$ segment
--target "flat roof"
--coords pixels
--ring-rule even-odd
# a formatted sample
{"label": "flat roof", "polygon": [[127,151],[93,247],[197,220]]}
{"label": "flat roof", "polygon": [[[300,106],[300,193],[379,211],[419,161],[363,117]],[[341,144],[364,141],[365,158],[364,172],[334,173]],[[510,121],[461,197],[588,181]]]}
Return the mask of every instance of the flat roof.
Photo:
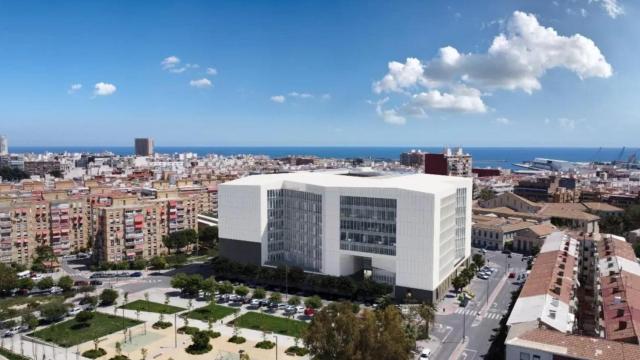
{"label": "flat roof", "polygon": [[342,171],[320,172],[299,172],[272,174],[251,175],[221,184],[220,187],[249,185],[260,186],[273,184],[280,187],[284,182],[290,182],[301,183],[323,187],[381,188],[393,188],[430,193],[435,193],[445,190],[449,191],[462,186],[469,186],[473,183],[471,178],[423,174],[413,174],[407,175],[396,173],[381,173],[381,176],[370,176],[364,177],[350,176],[347,170]]}

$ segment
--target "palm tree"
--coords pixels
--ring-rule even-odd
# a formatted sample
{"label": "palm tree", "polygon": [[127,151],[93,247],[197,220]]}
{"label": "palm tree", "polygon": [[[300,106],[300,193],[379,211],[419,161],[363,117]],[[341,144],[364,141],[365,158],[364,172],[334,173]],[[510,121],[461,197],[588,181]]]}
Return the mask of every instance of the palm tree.
{"label": "palm tree", "polygon": [[422,303],[418,308],[418,313],[424,322],[424,331],[427,338],[429,338],[429,334],[430,326],[435,322],[435,318],[436,310],[434,306],[430,304]]}

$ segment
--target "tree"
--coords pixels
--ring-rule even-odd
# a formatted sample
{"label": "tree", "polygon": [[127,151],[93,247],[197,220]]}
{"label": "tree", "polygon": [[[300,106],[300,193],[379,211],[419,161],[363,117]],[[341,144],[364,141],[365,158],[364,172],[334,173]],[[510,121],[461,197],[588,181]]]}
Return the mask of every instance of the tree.
{"label": "tree", "polygon": [[114,303],[118,297],[119,296],[117,291],[112,289],[104,289],[100,295],[100,300],[102,304],[102,305],[107,306],[114,304]]}
{"label": "tree", "polygon": [[269,298],[270,301],[274,303],[280,303],[282,300],[282,294],[278,292],[272,292]]}
{"label": "tree", "polygon": [[493,190],[486,188],[485,188],[480,191],[479,198],[484,201],[490,200],[494,198],[495,197],[495,193]]}
{"label": "tree", "polygon": [[171,283],[172,287],[180,289],[182,293],[188,296],[197,296],[202,287],[203,280],[202,276],[198,274],[188,275],[184,273],[178,273],[172,278]]}
{"label": "tree", "polygon": [[49,172],[50,177],[51,176],[57,178],[62,178],[63,176],[63,175],[62,171],[58,169],[55,169]]}
{"label": "tree", "polygon": [[164,245],[171,251],[172,248],[175,249],[176,254],[183,248],[188,245],[196,242],[197,236],[197,232],[192,229],[186,229],[184,230],[176,231],[166,236],[164,236],[162,240]]}
{"label": "tree", "polygon": [[218,226],[208,226],[199,230],[198,235],[199,240],[200,244],[209,247],[213,247],[217,244],[218,240]]}
{"label": "tree", "polygon": [[17,168],[10,167],[6,166],[0,168],[0,176],[3,180],[14,181],[18,181],[20,180],[29,178],[29,174]]}
{"label": "tree", "polygon": [[613,215],[615,216],[607,216],[602,218],[599,222],[599,229],[601,233],[613,234],[623,236],[625,232],[625,222],[623,217]]}
{"label": "tree", "polygon": [[254,290],[252,296],[253,299],[264,299],[266,295],[266,293],[264,289],[259,287]]}
{"label": "tree", "polygon": [[154,269],[159,270],[166,268],[167,264],[167,263],[166,259],[162,256],[155,256],[149,261],[149,265]]}
{"label": "tree", "polygon": [[21,289],[25,289],[30,290],[35,286],[34,281],[30,278],[26,277],[28,278],[23,278],[18,280],[17,287]]}
{"label": "tree", "polygon": [[22,325],[26,326],[31,330],[35,329],[38,326],[39,322],[36,316],[31,313],[27,313],[22,316],[21,321]]}
{"label": "tree", "polygon": [[640,243],[638,243],[633,246],[634,252],[636,257],[640,257]]}
{"label": "tree", "polygon": [[16,272],[13,268],[3,263],[0,263],[0,293],[5,293],[10,291],[18,286],[18,280]]}
{"label": "tree", "polygon": [[304,341],[310,352],[315,358],[322,359],[353,359],[356,352],[355,348],[358,337],[358,320],[351,310],[350,304],[346,303],[333,303],[316,313],[308,329],[303,336]]}
{"label": "tree", "polygon": [[424,323],[423,331],[426,338],[430,337],[429,333],[430,327],[435,321],[436,310],[434,306],[430,304],[422,303],[417,309],[418,314],[422,319]]}
{"label": "tree", "polygon": [[458,292],[467,285],[467,282],[465,278],[459,274],[452,280],[452,287],[453,285],[455,291]]}
{"label": "tree", "polygon": [[65,276],[60,277],[57,282],[57,286],[61,288],[62,288],[63,291],[70,291],[73,287],[74,283],[73,279],[69,276],[65,275]]}
{"label": "tree", "polygon": [[300,304],[301,302],[301,301],[300,297],[296,296],[293,296],[289,298],[288,303],[289,305],[296,306]]}
{"label": "tree", "polygon": [[249,293],[249,289],[245,286],[242,285],[235,288],[235,294],[243,297],[247,295]]}
{"label": "tree", "polygon": [[145,269],[147,265],[147,261],[143,258],[141,257],[139,257],[137,258],[129,264],[129,268],[135,270],[141,270]]}
{"label": "tree", "polygon": [[307,308],[320,309],[318,308],[322,307],[322,300],[319,296],[315,295],[314,296],[307,298],[304,303]]}
{"label": "tree", "polygon": [[87,294],[85,294],[83,298],[80,300],[80,304],[86,304],[90,305],[91,308],[95,308],[97,306],[98,302],[98,297],[96,296],[91,296]]}
{"label": "tree", "polygon": [[85,327],[89,326],[89,322],[94,318],[94,313],[90,311],[80,311],[76,316],[75,319],[79,324],[80,326]]}
{"label": "tree", "polygon": [[536,256],[539,252],[540,251],[540,247],[536,245],[531,248],[530,252],[532,256]]}
{"label": "tree", "polygon": [[220,294],[230,294],[234,292],[234,288],[232,284],[228,281],[225,281],[220,284],[219,285],[218,290]]}
{"label": "tree", "polygon": [[218,285],[214,277],[210,277],[202,281],[201,286],[202,289],[205,294],[206,299],[211,298],[211,297],[215,292],[217,289]]}
{"label": "tree", "polygon": [[40,306],[40,312],[42,317],[48,322],[53,322],[58,320],[62,318],[66,314],[67,310],[66,306],[61,302],[57,301],[53,301],[44,304]]}
{"label": "tree", "polygon": [[41,246],[36,247],[35,251],[36,251],[37,260],[44,261],[51,260],[55,260],[56,258],[55,254],[52,247],[50,246],[45,245],[41,245]]}
{"label": "tree", "polygon": [[481,268],[485,265],[485,261],[484,257],[480,254],[474,254],[472,258],[473,263],[474,263],[477,268]]}
{"label": "tree", "polygon": [[45,277],[38,281],[37,286],[40,289],[45,290],[50,289],[54,286],[54,282],[52,278],[50,277]]}

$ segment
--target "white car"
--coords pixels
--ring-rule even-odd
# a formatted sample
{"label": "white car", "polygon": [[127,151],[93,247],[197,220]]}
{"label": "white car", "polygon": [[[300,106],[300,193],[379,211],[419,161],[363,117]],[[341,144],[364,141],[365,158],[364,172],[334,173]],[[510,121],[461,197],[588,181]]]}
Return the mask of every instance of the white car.
{"label": "white car", "polygon": [[486,254],[488,252],[484,249],[482,249],[479,251],[483,254]]}
{"label": "white car", "polygon": [[420,355],[420,359],[430,359],[431,355],[431,350],[427,348],[428,349],[423,349]]}
{"label": "white car", "polygon": [[305,309],[306,309],[305,306],[301,305],[298,305],[296,308],[297,312],[300,313],[304,313]]}
{"label": "white car", "polygon": [[479,274],[477,277],[484,280],[488,280],[489,278],[490,277],[485,274]]}
{"label": "white car", "polygon": [[81,307],[77,306],[74,307],[68,310],[67,314],[70,316],[74,316],[81,312],[83,309]]}

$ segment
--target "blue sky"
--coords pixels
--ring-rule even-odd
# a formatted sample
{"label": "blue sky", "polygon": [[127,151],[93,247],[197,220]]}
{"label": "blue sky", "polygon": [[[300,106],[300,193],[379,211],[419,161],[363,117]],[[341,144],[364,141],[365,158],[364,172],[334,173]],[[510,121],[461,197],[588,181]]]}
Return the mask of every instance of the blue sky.
{"label": "blue sky", "polygon": [[[640,103],[638,99],[640,36],[637,4],[629,0],[474,1],[146,1],[1,1],[0,9],[0,132],[8,135],[11,145],[131,145],[133,137],[152,136],[158,145],[305,145],[442,146],[638,146]],[[387,68],[392,61],[398,62],[396,73]],[[497,46],[494,39],[502,33],[503,45]]]}

